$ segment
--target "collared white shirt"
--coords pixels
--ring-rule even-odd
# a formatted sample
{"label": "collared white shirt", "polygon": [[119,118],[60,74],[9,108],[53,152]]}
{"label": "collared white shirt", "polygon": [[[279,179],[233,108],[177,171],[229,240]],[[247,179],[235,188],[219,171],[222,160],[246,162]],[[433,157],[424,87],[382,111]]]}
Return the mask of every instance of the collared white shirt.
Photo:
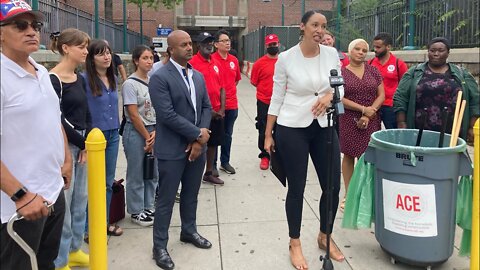
{"label": "collared white shirt", "polygon": [[188,80],[185,77],[182,70],[186,69],[172,59],[174,58],[170,58],[170,60],[174,65],[177,69],[184,81],[184,82],[188,89],[190,94],[191,99],[195,112],[195,124],[197,124],[197,120],[196,97],[196,93],[195,86],[193,82],[193,70],[192,66],[188,63],[187,64],[187,70],[186,68]]}
{"label": "collared white shirt", "polygon": [[[45,67],[39,65],[30,57],[29,61],[36,70],[36,77],[25,70],[2,53],[1,60],[0,135],[1,160],[12,174],[19,181],[33,193],[37,193],[53,204],[64,186],[60,168],[63,164],[65,151],[63,134],[61,128],[59,100],[51,83],[49,75]],[[5,192],[1,191],[1,222],[5,223],[16,211],[15,204]]]}

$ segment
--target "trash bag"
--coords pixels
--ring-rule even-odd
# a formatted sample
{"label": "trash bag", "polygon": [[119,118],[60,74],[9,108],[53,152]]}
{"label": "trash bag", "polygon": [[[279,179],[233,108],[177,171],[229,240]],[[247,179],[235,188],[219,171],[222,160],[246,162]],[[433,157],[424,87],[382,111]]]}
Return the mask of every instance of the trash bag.
{"label": "trash bag", "polygon": [[463,229],[463,233],[460,246],[459,255],[462,256],[470,256],[471,240],[472,221],[473,193],[473,182],[471,176],[462,176],[458,185],[457,193],[456,216],[456,224]]}
{"label": "trash bag", "polygon": [[374,217],[374,194],[375,168],[373,164],[364,161],[364,155],[362,155],[356,164],[350,181],[346,198],[342,227],[350,229],[366,228],[370,228]]}

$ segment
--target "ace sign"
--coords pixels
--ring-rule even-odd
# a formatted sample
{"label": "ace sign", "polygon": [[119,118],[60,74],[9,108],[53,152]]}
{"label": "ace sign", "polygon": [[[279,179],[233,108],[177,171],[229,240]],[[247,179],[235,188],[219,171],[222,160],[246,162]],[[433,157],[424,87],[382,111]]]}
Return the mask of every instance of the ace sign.
{"label": "ace sign", "polygon": [[382,179],[383,191],[384,225],[387,230],[404,235],[419,237],[431,237],[437,235],[437,219],[435,195],[435,186],[432,184],[410,184],[394,182],[387,179]]}

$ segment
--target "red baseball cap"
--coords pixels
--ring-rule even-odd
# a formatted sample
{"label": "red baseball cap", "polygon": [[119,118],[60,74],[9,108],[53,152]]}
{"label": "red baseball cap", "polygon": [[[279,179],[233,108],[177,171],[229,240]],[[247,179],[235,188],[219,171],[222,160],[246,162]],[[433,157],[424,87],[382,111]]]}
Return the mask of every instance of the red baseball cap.
{"label": "red baseball cap", "polygon": [[267,45],[271,43],[279,43],[279,39],[277,35],[273,34],[270,34],[265,37],[265,45]]}
{"label": "red baseball cap", "polygon": [[0,22],[2,22],[13,19],[19,15],[27,13],[33,15],[37,21],[43,21],[45,17],[40,11],[34,11],[28,3],[22,0],[0,0]]}

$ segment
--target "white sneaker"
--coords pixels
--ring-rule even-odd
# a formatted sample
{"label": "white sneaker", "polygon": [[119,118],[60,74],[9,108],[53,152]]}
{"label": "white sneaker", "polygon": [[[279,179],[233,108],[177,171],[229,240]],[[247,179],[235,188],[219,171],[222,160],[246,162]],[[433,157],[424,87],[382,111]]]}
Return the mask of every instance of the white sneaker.
{"label": "white sneaker", "polygon": [[155,213],[155,211],[154,210],[146,209],[145,208],[144,212],[147,216],[153,219],[154,219]]}
{"label": "white sneaker", "polygon": [[152,226],[154,222],[153,219],[143,212],[139,214],[132,214],[131,216],[132,222],[133,222],[141,226],[147,227],[148,226]]}

